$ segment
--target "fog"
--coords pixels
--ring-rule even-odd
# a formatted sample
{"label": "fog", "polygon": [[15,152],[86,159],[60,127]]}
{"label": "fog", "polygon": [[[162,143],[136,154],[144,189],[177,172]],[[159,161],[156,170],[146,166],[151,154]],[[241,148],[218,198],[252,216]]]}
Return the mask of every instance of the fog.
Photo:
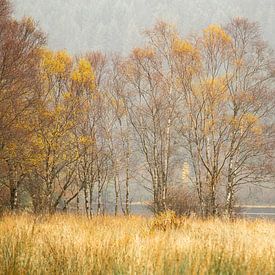
{"label": "fog", "polygon": [[[234,17],[240,16],[259,23],[264,37],[271,47],[275,49],[275,0],[174,0],[102,0],[98,1],[92,0],[13,0],[14,13],[17,18],[25,16],[32,16],[47,34],[49,47],[55,50],[66,49],[72,53],[77,54],[95,50],[100,50],[106,52],[116,52],[127,54],[133,47],[142,43],[142,31],[152,26],[159,19],[174,23],[184,36],[200,30],[213,23],[224,24]],[[264,197],[265,202],[270,204],[274,203],[274,190],[247,187],[240,195],[240,200],[247,203],[262,202]],[[135,200],[140,200],[140,189],[133,190]]]}
{"label": "fog", "polygon": [[23,16],[31,16],[40,23],[43,30],[47,32],[49,45],[52,49],[61,49],[65,48],[74,53],[78,53],[93,50],[114,51],[126,53],[135,45],[141,42],[141,31],[153,25],[156,20],[162,19],[176,24],[183,35],[200,30],[211,23],[215,23],[222,24],[230,20],[230,18],[238,16],[246,17],[250,20],[259,22],[262,28],[265,40],[267,40],[274,49],[275,45],[275,0],[265,0],[261,1],[255,0],[182,0],[99,0],[14,0],[15,15],[19,18]]}

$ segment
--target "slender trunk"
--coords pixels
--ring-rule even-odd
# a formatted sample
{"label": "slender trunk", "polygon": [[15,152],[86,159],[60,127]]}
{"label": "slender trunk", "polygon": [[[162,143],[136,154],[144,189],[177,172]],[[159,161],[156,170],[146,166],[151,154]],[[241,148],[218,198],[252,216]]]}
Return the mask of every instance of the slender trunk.
{"label": "slender trunk", "polygon": [[71,201],[78,197],[78,195],[82,190],[84,188],[80,188],[77,192],[72,195],[74,196],[72,196],[68,199],[65,201],[63,209],[65,211],[67,211],[67,209]]}
{"label": "slender trunk", "polygon": [[130,214],[129,203],[129,169],[127,166],[126,175],[126,180],[125,185],[126,189],[125,200],[125,214],[128,215]]}
{"label": "slender trunk", "polygon": [[90,215],[92,218],[93,214],[93,184],[91,183],[89,187],[90,202]]}
{"label": "slender trunk", "polygon": [[162,190],[161,194],[162,192],[161,196],[162,196],[161,200],[162,204],[161,205],[162,211],[166,211],[167,209],[166,201],[167,193],[167,182],[165,179],[162,183],[162,188],[161,192]]}
{"label": "slender trunk", "polygon": [[226,191],[226,203],[225,207],[226,215],[228,215],[228,217],[232,217],[233,212],[234,190],[234,178],[232,174],[232,160],[230,159],[229,167],[228,172],[228,179]]}
{"label": "slender trunk", "polygon": [[87,184],[85,181],[84,186],[84,196],[85,212],[88,217],[89,215],[89,200],[88,195]]}
{"label": "slender trunk", "polygon": [[46,208],[48,213],[52,213],[53,212],[52,205],[52,183],[50,182],[47,183],[47,189],[46,200],[45,204],[46,202]]}
{"label": "slender trunk", "polygon": [[63,211],[67,213],[68,209],[68,201],[66,201],[64,202]]}
{"label": "slender trunk", "polygon": [[159,213],[160,209],[159,205],[160,201],[159,190],[159,185],[158,180],[157,173],[158,172],[154,171],[153,181],[153,185],[154,191],[153,189],[154,195],[154,211],[155,213]]}
{"label": "slender trunk", "polygon": [[98,183],[98,190],[97,205],[97,215],[101,215],[102,213],[102,188],[100,187],[100,183]]}
{"label": "slender trunk", "polygon": [[76,207],[77,209],[77,214],[79,214],[80,210],[79,204],[80,206],[79,192],[77,195]]}
{"label": "slender trunk", "polygon": [[[234,130],[232,134],[232,138],[230,148],[231,155],[230,155],[228,167],[226,194],[226,198],[225,211],[227,216],[231,218],[233,213],[234,191],[234,171],[233,173],[234,165],[233,166],[234,159],[234,155],[237,154],[238,154],[238,148],[236,153],[234,153],[234,147],[236,142],[236,138],[237,134],[235,130]],[[235,105],[234,112],[234,114],[233,119],[235,119],[237,117],[238,109]]]}
{"label": "slender trunk", "polygon": [[[232,215],[233,209],[233,199],[234,193],[233,195],[234,189],[234,171],[233,173],[234,167],[233,163],[234,159],[234,146],[236,141],[235,136],[236,138],[236,132],[234,131],[232,135],[232,139],[230,149],[231,154],[229,159],[227,179],[226,198],[226,208],[225,206],[226,216],[227,214],[230,218]],[[236,117],[237,112],[235,109],[234,113],[234,117]],[[238,149],[236,153],[237,155],[238,153]]]}
{"label": "slender trunk", "polygon": [[118,179],[116,175],[114,180],[115,184],[115,216],[119,215],[118,214],[119,198],[119,196]]}
{"label": "slender trunk", "polygon": [[[126,152],[126,171],[125,188],[125,214],[128,215],[130,214],[129,197],[130,190],[129,189],[130,173],[129,169],[130,163],[130,149],[129,136],[127,133],[127,138],[126,143],[127,141]],[[127,127],[129,127],[128,123],[127,122]]]}
{"label": "slender trunk", "polygon": [[166,201],[167,193],[167,188],[169,169],[169,165],[171,145],[171,136],[172,118],[171,120],[172,115],[171,96],[173,92],[173,68],[172,64],[169,64],[170,68],[170,75],[168,100],[169,106],[167,112],[168,110],[168,116],[165,141],[166,140],[164,156],[165,157],[165,161],[164,170],[162,174],[163,175],[162,180],[162,199],[161,197],[162,203],[162,211],[166,211],[167,209]]}
{"label": "slender trunk", "polygon": [[233,212],[233,200],[234,196],[233,191],[233,185],[231,185],[227,187],[226,205],[226,213],[231,219]]}
{"label": "slender trunk", "polygon": [[[169,168],[170,150],[170,139],[171,119],[169,116],[168,120],[166,132],[166,142],[165,155],[164,153],[165,159],[165,165],[163,174],[162,191],[162,207],[164,211],[167,209],[166,202],[167,191],[167,187]],[[170,92],[171,94],[171,90],[170,88]]]}
{"label": "slender trunk", "polygon": [[12,188],[11,187],[10,194],[10,202],[11,210],[13,211],[17,210],[18,206],[18,190],[16,182]]}
{"label": "slender trunk", "polygon": [[216,197],[216,179],[214,175],[212,178],[211,176],[211,182],[210,199],[210,210],[209,208],[210,215],[215,216],[217,214]]}
{"label": "slender trunk", "polygon": [[7,161],[8,167],[9,184],[10,194],[10,208],[13,212],[14,211],[17,209],[18,203],[18,183],[16,180],[16,172],[13,165],[10,161]]}
{"label": "slender trunk", "polygon": [[205,215],[205,205],[202,192],[202,183],[200,179],[197,183],[196,181],[196,188],[198,196],[200,208],[201,216],[204,217]]}
{"label": "slender trunk", "polygon": [[213,184],[211,187],[211,198],[210,203],[211,203],[210,207],[210,211],[211,215],[215,216],[216,214],[216,200],[215,187]]}

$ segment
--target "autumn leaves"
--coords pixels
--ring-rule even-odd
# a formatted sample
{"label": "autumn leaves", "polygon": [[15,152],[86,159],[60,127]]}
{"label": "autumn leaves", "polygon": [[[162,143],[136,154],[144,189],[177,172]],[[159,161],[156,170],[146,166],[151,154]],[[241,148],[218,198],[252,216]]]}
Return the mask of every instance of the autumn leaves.
{"label": "autumn leaves", "polygon": [[[174,26],[161,21],[145,33],[146,43],[143,48],[134,48],[128,57],[93,52],[79,57],[73,57],[65,51],[52,51],[46,48],[44,36],[30,18],[17,23],[4,12],[1,18],[0,79],[0,152],[1,188],[10,192],[9,205],[10,209],[24,208],[22,201],[27,200],[34,211],[54,212],[59,208],[67,209],[73,203],[78,211],[83,204],[87,215],[104,213],[104,197],[114,201],[116,215],[120,210],[128,215],[130,211],[130,184],[143,184],[152,194],[152,205],[155,213],[169,209],[168,192],[172,185],[177,184],[191,190],[198,199],[198,213],[207,216],[221,213],[232,214],[237,191],[241,185],[249,183],[267,183],[272,177],[272,168],[265,169],[272,155],[272,145],[273,122],[272,109],[274,101],[274,77],[272,73],[271,53],[262,40],[257,25],[237,17],[224,27],[211,25],[199,33],[183,39]],[[183,181],[180,174],[183,165],[188,170]],[[0,4],[4,7],[8,2],[1,0]]]}
{"label": "autumn leaves", "polygon": [[237,191],[242,184],[251,183],[256,184],[266,182],[271,179],[264,167],[270,160],[271,152],[267,145],[272,143],[270,137],[273,127],[272,119],[268,120],[272,115],[274,84],[274,77],[271,73],[271,54],[268,48],[262,41],[257,24],[248,22],[246,19],[236,18],[223,28],[218,25],[210,25],[201,34],[193,35],[186,39],[181,38],[174,27],[161,21],[151,30],[146,32],[147,43],[144,48],[134,50],[128,61],[129,75],[127,86],[132,95],[138,95],[137,100],[128,99],[129,116],[139,138],[140,146],[146,161],[146,167],[151,177],[155,211],[157,212],[167,208],[166,196],[171,183],[178,180],[174,175],[177,161],[174,159],[178,151],[182,151],[181,162],[183,158],[190,166],[189,181],[193,183],[198,197],[201,215],[214,215],[222,213],[232,214]]}

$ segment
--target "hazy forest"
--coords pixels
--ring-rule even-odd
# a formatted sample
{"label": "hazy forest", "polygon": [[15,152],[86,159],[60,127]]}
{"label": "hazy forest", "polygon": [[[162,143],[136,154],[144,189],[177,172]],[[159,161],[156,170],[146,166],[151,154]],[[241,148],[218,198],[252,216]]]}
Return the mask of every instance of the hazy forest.
{"label": "hazy forest", "polygon": [[[94,29],[95,40],[90,49],[86,49],[93,38],[93,27],[87,40],[75,29],[65,31],[60,41],[71,41],[61,50],[49,31],[48,35],[32,17],[18,17],[22,6],[36,12],[50,12],[51,2],[59,4],[63,1],[18,1],[0,0],[0,274],[254,274],[275,274],[275,229],[273,220],[252,220],[239,217],[240,209],[246,204],[268,208],[275,204],[275,71],[274,38],[268,39],[268,35],[275,31],[269,16],[275,9],[272,0],[266,5],[251,5],[250,11],[268,11],[264,28],[258,22],[239,16],[206,25],[199,29],[191,28],[189,34],[180,25],[158,18],[148,27],[138,30],[130,19],[128,34],[124,33],[123,20],[112,37],[99,26]],[[85,6],[78,5],[79,14],[73,19],[89,28]],[[137,2],[119,0],[114,11],[128,7],[133,8]],[[106,3],[111,1],[98,2],[103,12]],[[118,17],[113,17],[110,24],[118,24]],[[164,4],[157,7],[165,14]],[[66,1],[66,7],[78,1]],[[103,38],[108,45],[100,47]],[[91,8],[95,1],[86,1]],[[172,8],[178,8],[175,0]],[[56,27],[50,22],[51,29]]]}

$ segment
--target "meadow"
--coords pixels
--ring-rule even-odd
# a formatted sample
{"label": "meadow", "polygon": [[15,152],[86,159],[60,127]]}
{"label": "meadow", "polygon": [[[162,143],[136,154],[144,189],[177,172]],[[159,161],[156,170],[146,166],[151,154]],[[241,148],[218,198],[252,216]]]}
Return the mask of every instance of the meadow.
{"label": "meadow", "polygon": [[0,220],[0,274],[275,274],[275,223],[267,220],[236,220],[232,221],[217,219],[202,220],[194,218],[175,218],[171,213],[155,218],[147,218],[135,216],[129,217],[115,217],[107,216],[88,218],[80,216],[68,215],[57,215],[36,217],[28,214],[2,216]]}

